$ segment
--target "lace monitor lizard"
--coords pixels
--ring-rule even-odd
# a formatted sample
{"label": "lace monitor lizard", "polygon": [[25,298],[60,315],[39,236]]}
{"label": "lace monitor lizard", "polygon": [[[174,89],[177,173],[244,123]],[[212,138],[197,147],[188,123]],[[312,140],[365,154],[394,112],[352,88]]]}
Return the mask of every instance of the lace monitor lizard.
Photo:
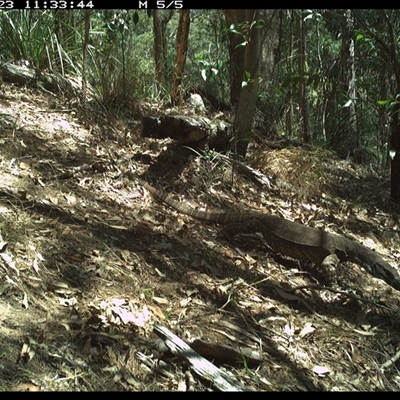
{"label": "lace monitor lizard", "polygon": [[256,212],[234,212],[202,211],[196,210],[170,197],[168,193],[157,189],[137,177],[134,178],[157,200],[162,202],[182,213],[197,219],[219,224],[237,233],[254,233],[258,232],[262,234],[268,246],[275,252],[299,260],[312,262],[323,267],[331,274],[340,262],[351,261],[361,266],[371,275],[386,282],[387,284],[400,291],[400,276],[397,270],[375,252],[356,242],[343,237],[313,228],[275,216]]}

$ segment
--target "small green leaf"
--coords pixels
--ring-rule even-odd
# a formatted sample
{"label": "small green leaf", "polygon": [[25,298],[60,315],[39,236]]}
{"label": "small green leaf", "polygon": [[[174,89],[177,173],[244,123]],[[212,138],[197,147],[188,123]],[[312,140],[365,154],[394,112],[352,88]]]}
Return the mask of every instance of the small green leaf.
{"label": "small green leaf", "polygon": [[390,149],[389,151],[389,155],[392,160],[393,160],[396,154],[396,151],[394,149]]}
{"label": "small green leaf", "polygon": [[391,100],[381,100],[377,101],[378,105],[384,105],[388,104]]}
{"label": "small green leaf", "polygon": [[365,37],[361,34],[357,34],[356,39],[357,41],[362,39]]}
{"label": "small green leaf", "polygon": [[139,22],[139,16],[137,12],[136,11],[133,15],[133,21],[135,25]]}

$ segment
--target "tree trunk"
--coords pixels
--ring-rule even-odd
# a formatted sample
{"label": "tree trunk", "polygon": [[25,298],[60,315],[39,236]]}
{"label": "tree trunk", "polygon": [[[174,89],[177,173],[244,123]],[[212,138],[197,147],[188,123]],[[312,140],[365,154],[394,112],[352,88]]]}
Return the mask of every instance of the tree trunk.
{"label": "tree trunk", "polygon": [[[244,40],[242,35],[230,32],[229,35],[229,45],[230,67],[230,84],[231,82],[230,99],[231,105],[235,107],[238,105],[239,101],[244,73],[245,57],[246,51],[245,46],[241,46]],[[246,19],[245,14],[245,10],[223,9],[228,29],[233,25],[235,25],[236,30],[240,31],[239,24],[243,23]]]}
{"label": "tree trunk", "polygon": [[303,22],[303,18],[300,10],[298,10],[296,15],[297,27],[297,54],[299,81],[299,109],[301,118],[302,134],[304,143],[310,143],[309,120],[309,108],[307,92],[307,81],[305,73],[306,54],[305,35],[305,28]]}
{"label": "tree trunk", "polygon": [[245,57],[245,65],[244,69],[249,78],[241,77],[246,80],[246,85],[241,89],[238,107],[234,122],[234,134],[236,142],[236,147],[235,152],[239,155],[245,157],[250,139],[250,134],[257,101],[260,52],[260,33],[262,31],[251,23],[259,21],[260,10],[245,10],[245,14],[246,20],[251,27],[248,34]]}
{"label": "tree trunk", "polygon": [[[295,55],[295,40],[296,38],[295,27],[293,27],[295,24],[295,10],[290,10],[290,22],[288,28],[290,35],[288,65],[288,70],[291,74],[294,70],[294,61]],[[286,135],[289,139],[292,139],[294,134],[294,101],[289,101],[287,108],[285,121],[286,127],[285,131]],[[294,84],[290,83],[288,90],[288,99],[294,99]]]}
{"label": "tree trunk", "polygon": [[261,49],[260,60],[260,75],[265,76],[268,80],[275,81],[275,68],[277,65],[276,51],[278,50],[280,21],[280,10],[275,9],[273,10],[260,10],[260,18],[265,21],[264,27],[261,31],[261,41],[260,45]]}
{"label": "tree trunk", "polygon": [[[279,54],[280,25],[282,10],[260,10],[260,19],[266,21],[262,30],[261,28],[260,61],[260,74],[263,78],[260,82],[259,93],[269,93],[274,92],[275,88],[279,86],[279,76],[278,72]],[[263,113],[263,123],[265,132],[272,133],[277,133],[277,125],[282,116],[282,109],[262,101],[258,103],[260,111]]]}
{"label": "tree trunk", "polygon": [[350,137],[350,147],[349,151],[354,155],[359,154],[360,148],[360,138],[358,129],[356,109],[355,98],[356,100],[356,84],[355,61],[354,27],[354,21],[351,10],[346,10],[344,17],[344,28],[342,32],[342,65],[344,81],[343,84],[343,93],[347,93],[347,102],[348,106],[344,108],[347,112],[347,119],[349,123],[348,128],[348,132],[346,132]]}
{"label": "tree trunk", "polygon": [[169,11],[165,11],[162,13],[158,10],[152,10],[153,20],[154,42],[154,47],[155,69],[157,82],[162,85],[165,85],[166,81],[166,69],[167,71],[166,62],[167,47],[166,42],[166,26],[169,19],[169,15],[165,15]]}
{"label": "tree trunk", "polygon": [[185,65],[188,45],[188,38],[190,22],[190,10],[185,9],[180,11],[180,15],[178,29],[177,33],[176,50],[176,54],[175,63],[172,80],[171,100],[174,105],[182,102],[180,88],[182,82],[182,78]]}
{"label": "tree trunk", "polygon": [[398,119],[398,114],[394,113],[392,117],[392,130],[390,143],[391,151],[393,152],[394,156],[391,157],[391,199],[397,202],[400,202],[400,127]]}

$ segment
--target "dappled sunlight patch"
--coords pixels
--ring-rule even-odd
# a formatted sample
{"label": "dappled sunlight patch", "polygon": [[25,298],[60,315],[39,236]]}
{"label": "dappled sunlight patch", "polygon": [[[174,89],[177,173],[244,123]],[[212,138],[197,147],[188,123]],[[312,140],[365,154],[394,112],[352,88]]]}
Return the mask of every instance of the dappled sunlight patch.
{"label": "dappled sunlight patch", "polygon": [[92,316],[99,318],[100,322],[104,326],[124,324],[124,325],[131,324],[139,328],[145,328],[148,330],[150,327],[151,312],[146,305],[139,306],[133,301],[127,301],[123,299],[117,299],[115,298],[109,301],[103,301],[97,306],[91,303],[89,306],[92,311]]}
{"label": "dappled sunlight patch", "polygon": [[[26,391],[45,390],[171,390],[192,388],[203,390],[207,388],[180,358],[161,348],[152,329],[159,322],[204,358],[242,384],[257,390],[391,390],[400,388],[398,377],[398,293],[354,264],[346,263],[340,267],[339,276],[344,288],[334,289],[328,286],[309,265],[273,254],[262,241],[262,237],[251,232],[233,237],[217,225],[197,221],[155,201],[129,178],[127,171],[133,171],[148,181],[173,193],[175,198],[198,209],[262,211],[333,233],[341,233],[373,249],[395,266],[399,259],[396,220],[382,201],[372,204],[371,196],[382,196],[378,180],[368,180],[368,171],[336,157],[324,150],[286,149],[253,155],[254,165],[269,176],[274,184],[269,188],[258,186],[234,170],[214,153],[187,157],[181,162],[182,155],[169,139],[157,142],[139,137],[140,122],[120,119],[114,122],[97,110],[96,117],[81,125],[77,111],[68,108],[58,99],[50,99],[55,108],[42,110],[48,99],[42,93],[29,89],[24,92],[24,102],[10,99],[0,104],[1,112],[6,113],[0,135],[1,158],[0,233],[0,388]],[[141,102],[140,107],[148,113],[161,113],[160,105]],[[200,370],[208,364],[198,357]],[[132,154],[144,156],[134,161]]]}

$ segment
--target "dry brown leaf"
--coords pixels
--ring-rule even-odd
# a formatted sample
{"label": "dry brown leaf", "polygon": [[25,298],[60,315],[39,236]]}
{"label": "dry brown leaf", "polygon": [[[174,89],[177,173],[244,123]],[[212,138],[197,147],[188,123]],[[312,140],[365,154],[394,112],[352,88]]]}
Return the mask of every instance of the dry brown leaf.
{"label": "dry brown leaf", "polygon": [[121,217],[117,216],[113,216],[109,218],[108,217],[107,222],[112,223],[118,222],[122,222],[124,220]]}
{"label": "dry brown leaf", "polygon": [[179,380],[177,388],[177,391],[182,392],[186,392],[187,390],[186,382],[183,380]]}
{"label": "dry brown leaf", "polygon": [[76,203],[76,197],[74,195],[64,194],[64,197],[69,205],[72,205]]}
{"label": "dry brown leaf", "polygon": [[166,298],[156,297],[158,296],[153,296],[152,298],[156,303],[165,305],[169,304],[169,302]]}
{"label": "dry brown leaf", "polygon": [[299,334],[300,337],[303,337],[314,332],[315,330],[315,328],[310,325],[312,324],[306,324],[306,325],[301,331]]}
{"label": "dry brown leaf", "polygon": [[58,203],[58,197],[52,195],[48,195],[48,199],[54,204],[57,205]]}
{"label": "dry brown leaf", "polygon": [[330,373],[331,371],[327,368],[323,366],[315,366],[314,365],[313,372],[320,376],[324,376]]}
{"label": "dry brown leaf", "polygon": [[41,387],[39,386],[37,386],[31,383],[24,383],[10,389],[12,391],[22,391],[31,392],[40,391]]}
{"label": "dry brown leaf", "polygon": [[28,164],[24,162],[20,162],[19,167],[24,170],[30,170],[31,168],[32,167]]}
{"label": "dry brown leaf", "polygon": [[118,230],[126,230],[124,231],[128,230],[128,228],[124,226],[112,225],[109,226],[112,228]]}
{"label": "dry brown leaf", "polygon": [[62,306],[71,307],[77,304],[78,302],[78,301],[75,297],[71,297],[67,299],[63,298],[61,298],[60,297],[59,302]]}
{"label": "dry brown leaf", "polygon": [[179,303],[181,307],[186,307],[192,300],[192,298],[191,297],[187,297],[187,298],[181,300]]}
{"label": "dry brown leaf", "polygon": [[120,255],[121,253],[121,259],[126,262],[128,262],[130,258],[130,252],[127,250],[121,250]]}
{"label": "dry brown leaf", "polygon": [[348,342],[351,350],[351,357],[352,361],[359,362],[363,361],[362,360],[361,354],[359,348],[354,344],[350,342]]}
{"label": "dry brown leaf", "polygon": [[8,267],[9,267],[14,270],[17,274],[18,275],[19,275],[19,271],[16,267],[16,265],[14,261],[13,261],[11,256],[5,253],[0,253],[0,257],[7,263]]}
{"label": "dry brown leaf", "polygon": [[36,273],[38,273],[40,268],[39,267],[38,262],[36,257],[33,262],[32,266]]}
{"label": "dry brown leaf", "polygon": [[148,305],[148,308],[158,317],[163,320],[165,320],[165,316],[160,307],[152,305]]}
{"label": "dry brown leaf", "polygon": [[257,261],[252,257],[248,255],[246,255],[245,258],[247,262],[251,265],[255,264]]}
{"label": "dry brown leaf", "polygon": [[283,298],[289,300],[294,300],[301,301],[301,299],[297,296],[290,294],[278,288],[275,288],[276,292]]}

